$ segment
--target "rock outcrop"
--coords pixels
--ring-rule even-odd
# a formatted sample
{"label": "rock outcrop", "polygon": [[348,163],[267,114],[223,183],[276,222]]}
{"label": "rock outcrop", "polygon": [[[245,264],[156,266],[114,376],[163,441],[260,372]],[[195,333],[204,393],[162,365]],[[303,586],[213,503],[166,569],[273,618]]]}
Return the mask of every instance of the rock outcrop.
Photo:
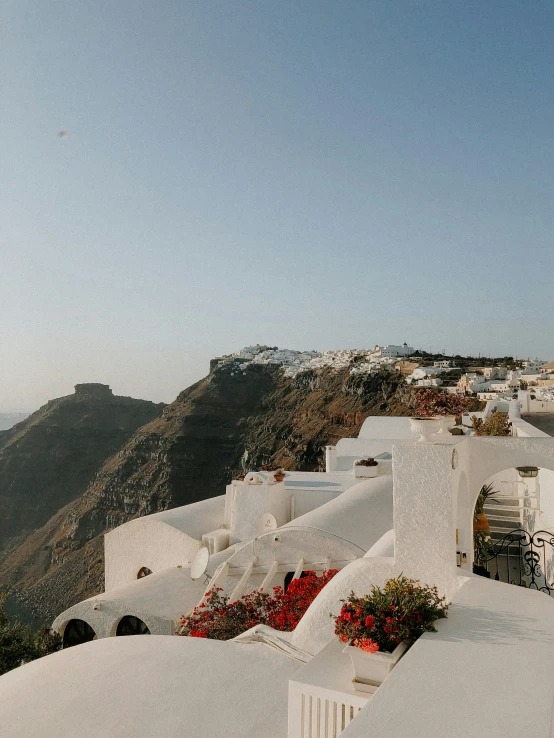
{"label": "rock outcrop", "polygon": [[53,400],[0,436],[0,549],[44,524],[60,509],[83,494],[103,462],[118,450],[138,428],[161,414],[164,405],[131,398],[114,396],[107,385],[84,384],[76,386],[76,394]]}

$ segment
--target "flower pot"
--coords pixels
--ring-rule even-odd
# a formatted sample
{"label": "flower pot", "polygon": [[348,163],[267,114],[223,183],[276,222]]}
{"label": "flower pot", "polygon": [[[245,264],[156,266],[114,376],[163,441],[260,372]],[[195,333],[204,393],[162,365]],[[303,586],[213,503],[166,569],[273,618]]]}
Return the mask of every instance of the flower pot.
{"label": "flower pot", "polygon": [[374,686],[378,686],[382,683],[399,660],[407,650],[407,644],[402,642],[397,646],[393,652],[380,652],[370,653],[349,644],[344,647],[343,652],[349,655],[352,663],[355,681]]}
{"label": "flower pot", "polygon": [[276,473],[275,472],[274,477],[275,482],[280,482],[284,481],[285,477],[285,474],[283,473]]}
{"label": "flower pot", "polygon": [[439,421],[435,418],[410,418],[411,428],[412,432],[421,434],[417,440],[420,442],[431,442],[431,436],[435,434],[439,429]]}
{"label": "flower pot", "polygon": [[378,466],[368,466],[354,464],[354,476],[357,478],[372,478],[378,476]]}
{"label": "flower pot", "polygon": [[455,426],[456,415],[444,415],[439,418],[440,428],[438,432],[439,435],[449,435],[449,429]]}
{"label": "flower pot", "polygon": [[485,531],[490,534],[490,527],[488,519],[485,513],[479,513],[476,517],[473,522],[473,529],[474,533],[476,532]]}

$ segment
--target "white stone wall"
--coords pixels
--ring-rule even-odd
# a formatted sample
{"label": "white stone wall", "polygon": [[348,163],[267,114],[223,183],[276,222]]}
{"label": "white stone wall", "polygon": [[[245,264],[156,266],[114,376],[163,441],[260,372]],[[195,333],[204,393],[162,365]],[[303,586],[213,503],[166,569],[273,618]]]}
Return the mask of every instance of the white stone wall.
{"label": "white stone wall", "polygon": [[146,516],[129,522],[107,533],[104,538],[105,546],[105,590],[109,591],[135,580],[141,567],[147,567],[153,572],[177,566],[189,567],[192,559],[201,546],[201,541],[193,538],[172,526]]}
{"label": "white stone wall", "polygon": [[231,543],[248,540],[254,537],[259,533],[258,526],[261,516],[267,513],[274,514],[278,527],[290,521],[290,493],[283,483],[269,484],[265,482],[261,484],[247,484],[248,475],[245,482],[233,485],[233,499],[230,520]]}

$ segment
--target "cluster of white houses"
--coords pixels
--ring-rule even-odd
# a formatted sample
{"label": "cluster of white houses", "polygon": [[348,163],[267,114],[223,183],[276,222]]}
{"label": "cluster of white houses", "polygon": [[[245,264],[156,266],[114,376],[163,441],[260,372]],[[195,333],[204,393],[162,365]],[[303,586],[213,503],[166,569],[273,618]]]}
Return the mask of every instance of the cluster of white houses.
{"label": "cluster of white houses", "polygon": [[408,356],[414,352],[414,348],[406,344],[400,345],[375,345],[373,349],[349,349],[320,352],[314,350],[308,351],[299,351],[258,345],[246,347],[241,350],[214,360],[214,367],[229,366],[239,371],[245,371],[249,364],[277,365],[282,367],[286,376],[293,377],[304,371],[328,368],[335,370],[351,367],[351,373],[374,373],[383,368],[394,369],[396,362],[401,358]]}
{"label": "cluster of white houses", "polygon": [[[244,479],[231,481],[222,496],[130,521],[105,535],[105,591],[63,612],[54,623],[67,648],[0,677],[0,719],[3,735],[58,738],[216,736],[243,738],[396,738],[521,737],[552,738],[554,699],[554,597],[554,533],[548,533],[540,551],[532,545],[540,531],[554,531],[554,439],[520,418],[520,400],[489,402],[485,415],[497,408],[511,413],[513,437],[477,438],[465,427],[461,436],[442,430],[417,438],[409,418],[367,417],[357,438],[344,439],[326,449],[326,472],[318,473],[287,471],[284,475],[252,470]],[[374,692],[358,691],[330,617],[353,590],[359,595],[401,573],[437,587],[450,603],[449,617],[437,623],[438,632],[421,637]],[[199,604],[210,587],[221,587],[233,600],[255,589],[283,585],[306,570],[324,571],[330,568],[341,570],[316,598],[294,631],[287,634],[260,626],[230,642],[174,636],[176,620]],[[485,483],[493,483],[502,501],[490,518],[501,534],[514,528],[526,534],[532,559],[515,556],[509,548],[491,564],[492,578],[474,574],[473,511],[479,491]],[[373,456],[378,466],[360,466],[355,461]]]}
{"label": "cluster of white houses", "polygon": [[505,366],[481,367],[461,375],[458,380],[448,381],[450,374],[458,368],[452,359],[435,360],[431,366],[422,365],[418,357],[413,357],[414,348],[405,343],[401,345],[377,345],[372,349],[350,349],[320,352],[314,350],[300,351],[255,345],[214,360],[212,366],[219,367],[228,366],[233,374],[246,371],[249,365],[276,365],[282,367],[285,376],[294,377],[305,371],[329,368],[336,371],[349,367],[351,374],[374,374],[382,370],[399,371],[406,375],[406,382],[417,387],[444,387],[445,391],[460,394],[473,394],[481,400],[505,399],[520,389],[531,388],[536,399],[549,402],[554,401],[554,362],[548,363],[537,360],[525,360],[521,369],[509,369]]}

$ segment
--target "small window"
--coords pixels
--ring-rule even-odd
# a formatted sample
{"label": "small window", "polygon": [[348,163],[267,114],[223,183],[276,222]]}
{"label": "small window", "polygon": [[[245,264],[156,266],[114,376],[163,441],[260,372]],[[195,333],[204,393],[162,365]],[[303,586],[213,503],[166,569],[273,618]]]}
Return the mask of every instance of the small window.
{"label": "small window", "polygon": [[152,572],[148,567],[143,567],[138,571],[137,578],[138,579],[143,578],[153,573]]}
{"label": "small window", "polygon": [[119,622],[117,627],[116,636],[143,635],[150,634],[150,630],[142,620],[134,616],[124,616]]}
{"label": "small window", "polygon": [[92,627],[85,621],[80,619],[73,619],[69,621],[64,630],[63,639],[63,649],[84,643],[89,642],[97,638],[96,634]]}

